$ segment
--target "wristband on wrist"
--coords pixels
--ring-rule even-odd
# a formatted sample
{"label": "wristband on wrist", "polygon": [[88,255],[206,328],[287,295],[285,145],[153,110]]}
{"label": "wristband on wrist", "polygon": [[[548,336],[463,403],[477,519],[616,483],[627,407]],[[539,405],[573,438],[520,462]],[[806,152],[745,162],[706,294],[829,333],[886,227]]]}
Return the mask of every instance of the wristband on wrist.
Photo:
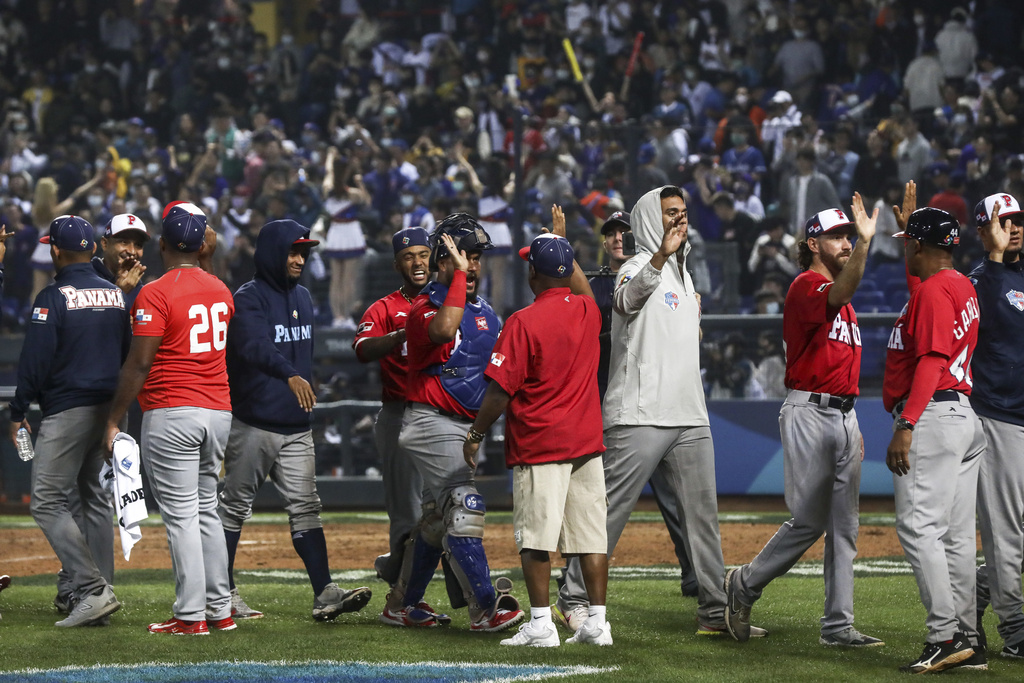
{"label": "wristband on wrist", "polygon": [[913,431],[915,425],[905,418],[901,416],[896,420],[895,425],[895,430],[902,430]]}
{"label": "wristband on wrist", "polygon": [[444,306],[459,308],[465,308],[466,300],[467,280],[465,271],[456,270],[444,301]]}
{"label": "wristband on wrist", "polygon": [[470,443],[479,443],[483,441],[485,437],[485,433],[482,433],[477,431],[471,427],[467,433],[466,437],[466,441]]}

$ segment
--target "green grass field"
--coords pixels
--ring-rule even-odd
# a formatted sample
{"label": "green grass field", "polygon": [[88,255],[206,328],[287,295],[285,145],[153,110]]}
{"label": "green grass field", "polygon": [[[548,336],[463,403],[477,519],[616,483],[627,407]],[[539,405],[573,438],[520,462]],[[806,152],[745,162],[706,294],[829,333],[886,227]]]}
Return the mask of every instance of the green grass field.
{"label": "green grass field", "polygon": [[[567,676],[570,681],[856,681],[903,680],[896,668],[920,654],[924,635],[924,615],[913,579],[899,557],[859,571],[856,588],[857,627],[886,641],[886,647],[855,651],[826,648],[816,643],[824,590],[820,576],[788,576],[773,582],[755,608],[753,622],[770,629],[770,638],[738,644],[727,636],[708,638],[695,636],[695,600],[680,598],[678,580],[670,566],[642,573],[618,567],[609,585],[609,613],[615,644],[611,649],[568,645],[549,650],[500,647],[501,634],[470,634],[464,609],[454,613],[451,627],[416,631],[387,627],[376,620],[384,602],[385,585],[361,572],[339,573],[343,586],[364,583],[375,589],[374,598],[363,612],[343,616],[333,623],[315,623],[310,616],[312,597],[302,572],[236,572],[248,603],[267,612],[265,619],[241,622],[237,630],[199,639],[147,634],[145,624],[168,618],[173,600],[173,580],[169,570],[127,570],[118,572],[116,591],[124,606],[105,628],[56,629],[53,624],[59,617],[49,604],[55,592],[53,575],[15,577],[15,583],[0,596],[0,681],[79,680],[129,681],[228,680],[392,680],[400,677],[387,666],[350,678],[340,669],[326,677],[256,677],[252,663],[240,667],[237,679],[221,672],[215,680],[185,668],[159,671],[126,669],[105,672],[100,678],[77,678],[78,673],[57,671],[46,677],[33,676],[23,670],[101,664],[235,662],[429,662],[448,663],[417,680],[538,680],[497,676],[483,668],[478,678],[469,663],[504,664],[525,672],[547,665],[598,667],[604,672]],[[943,674],[961,679],[1024,680],[1024,663],[990,655],[988,672],[956,671]],[[426,597],[438,607],[446,604],[442,583],[435,581]],[[1001,647],[991,611],[984,622],[995,650]],[[367,521],[364,516],[330,516],[326,522]],[[22,524],[24,519],[2,518],[0,529]],[[800,564],[801,573],[815,574],[813,563]],[[520,572],[508,574],[518,580],[516,594],[523,595]]]}

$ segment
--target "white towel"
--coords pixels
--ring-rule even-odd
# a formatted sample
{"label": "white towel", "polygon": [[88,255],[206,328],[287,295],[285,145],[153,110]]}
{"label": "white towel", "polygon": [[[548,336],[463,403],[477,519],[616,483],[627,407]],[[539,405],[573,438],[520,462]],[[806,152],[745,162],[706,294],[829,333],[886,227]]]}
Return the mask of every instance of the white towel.
{"label": "white towel", "polygon": [[112,460],[105,464],[100,476],[105,488],[111,492],[118,518],[121,545],[125,560],[129,561],[132,548],[141,539],[142,535],[139,523],[148,517],[141,476],[139,447],[131,436],[120,431],[114,439]]}

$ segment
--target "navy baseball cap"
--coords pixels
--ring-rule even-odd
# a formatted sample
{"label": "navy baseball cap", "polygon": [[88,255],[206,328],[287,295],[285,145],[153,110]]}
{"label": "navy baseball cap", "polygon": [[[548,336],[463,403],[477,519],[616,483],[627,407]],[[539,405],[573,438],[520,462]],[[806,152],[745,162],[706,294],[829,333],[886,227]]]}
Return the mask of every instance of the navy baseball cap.
{"label": "navy baseball cap", "polygon": [[398,255],[404,249],[416,246],[425,246],[430,247],[430,242],[429,235],[425,229],[420,227],[410,227],[399,231],[394,234],[392,240],[394,255]]}
{"label": "navy baseball cap", "polygon": [[174,202],[165,209],[162,224],[163,231],[162,236],[166,242],[182,252],[195,252],[201,248],[205,240],[205,233],[207,222],[205,213],[197,206],[188,202]]}
{"label": "navy baseball cap", "polygon": [[914,211],[908,219],[905,229],[892,235],[895,238],[908,238],[949,249],[959,244],[959,222],[952,214],[943,210],[931,207],[926,207]]}
{"label": "navy baseball cap", "polygon": [[851,221],[844,211],[840,209],[828,209],[817,213],[805,222],[805,238],[817,237],[826,232],[847,226],[853,225],[853,221]]}
{"label": "navy baseball cap", "polygon": [[519,253],[520,257],[532,264],[537,272],[554,278],[567,278],[573,274],[574,251],[567,239],[550,233],[546,233],[534,238],[530,246],[520,249]]}
{"label": "navy baseball cap", "polygon": [[40,238],[39,242],[45,244],[52,244],[58,248],[70,251],[90,251],[94,246],[94,230],[92,225],[82,217],[71,215],[63,215],[56,218],[51,222],[48,234]]}
{"label": "navy baseball cap", "polygon": [[600,230],[601,234],[606,236],[617,230],[631,230],[630,215],[627,211],[620,210],[612,213],[603,224]]}

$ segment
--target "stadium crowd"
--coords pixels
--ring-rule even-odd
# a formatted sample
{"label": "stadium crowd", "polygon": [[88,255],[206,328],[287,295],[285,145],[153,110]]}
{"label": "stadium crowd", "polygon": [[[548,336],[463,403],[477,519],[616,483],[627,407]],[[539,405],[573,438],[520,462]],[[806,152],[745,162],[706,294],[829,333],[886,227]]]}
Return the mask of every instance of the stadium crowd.
{"label": "stadium crowd", "polygon": [[[957,266],[966,272],[982,255],[968,207],[995,191],[1024,197],[1021,13],[1012,0],[842,0],[827,4],[797,0],[534,1],[462,0],[452,3],[324,1],[306,16],[285,15],[277,37],[255,31],[248,2],[92,0],[7,1],[0,3],[0,212],[9,232],[2,324],[22,327],[34,296],[52,278],[51,263],[37,240],[57,214],[78,213],[101,231],[112,215],[131,211],[155,231],[166,202],[185,199],[205,208],[219,238],[214,270],[232,291],[252,277],[255,236],[268,221],[287,217],[311,228],[322,244],[307,270],[319,324],[351,330],[372,298],[363,294],[373,253],[387,254],[392,233],[405,226],[426,227],[457,210],[480,217],[495,241],[483,290],[500,314],[514,310],[512,232],[521,225],[524,243],[550,221],[549,206],[565,206],[568,235],[584,268],[596,269],[601,259],[597,229],[612,211],[626,208],[651,187],[672,182],[686,191],[693,248],[734,244],[735,271],[694,268],[695,286],[705,295],[704,312],[779,312],[789,283],[799,271],[793,254],[805,218],[824,208],[849,204],[854,189],[880,211],[879,234],[897,230],[890,210],[908,179],[918,181],[920,204],[948,209],[967,227]],[[778,366],[780,345],[765,336],[755,347],[739,338],[707,348],[706,390],[717,396],[757,395],[756,369],[768,357]],[[855,304],[860,312],[900,310],[904,302],[886,284],[902,277],[900,245],[880,238],[873,243],[867,275]],[[738,272],[739,307],[722,305],[723,272]],[[517,204],[514,150],[516,120],[523,120],[521,197]],[[149,249],[143,260],[150,280],[162,274],[158,255]],[[583,81],[562,44],[570,39]]]}

